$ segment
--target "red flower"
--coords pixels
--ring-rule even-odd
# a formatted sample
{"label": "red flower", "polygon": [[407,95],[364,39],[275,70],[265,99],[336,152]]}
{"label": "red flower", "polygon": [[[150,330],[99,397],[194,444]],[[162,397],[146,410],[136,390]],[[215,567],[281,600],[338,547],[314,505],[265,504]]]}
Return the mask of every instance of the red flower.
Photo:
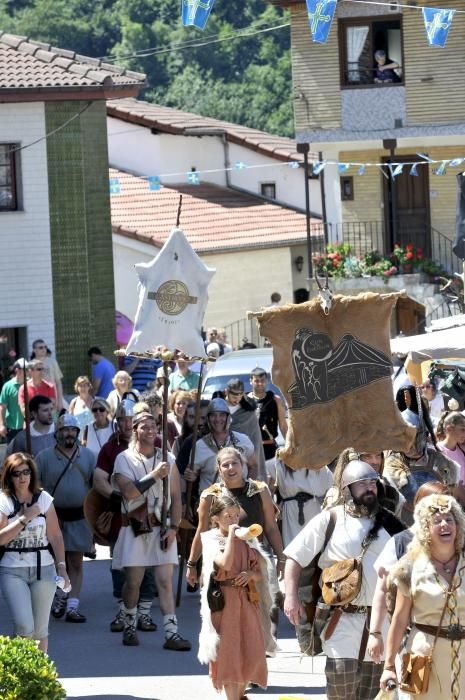
{"label": "red flower", "polygon": [[417,252],[417,256],[416,256],[418,260],[420,260],[424,257],[423,256],[420,248]]}
{"label": "red flower", "polygon": [[408,251],[412,251],[414,247],[412,243],[408,243],[410,244],[407,244],[406,249]]}
{"label": "red flower", "polygon": [[413,252],[410,251],[406,253],[406,258],[409,260],[413,259],[414,255]]}

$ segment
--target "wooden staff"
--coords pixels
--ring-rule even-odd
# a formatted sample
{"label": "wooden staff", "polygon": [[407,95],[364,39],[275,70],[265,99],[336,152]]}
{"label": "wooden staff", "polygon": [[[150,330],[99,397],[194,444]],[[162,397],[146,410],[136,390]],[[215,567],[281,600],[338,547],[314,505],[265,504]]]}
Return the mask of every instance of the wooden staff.
{"label": "wooden staff", "polygon": [[25,357],[24,359],[23,366],[23,389],[24,393],[25,419],[26,446],[26,452],[32,456],[31,436],[30,423],[30,417],[28,393],[27,378],[27,368],[28,364]]}
{"label": "wooden staff", "polygon": [[[162,418],[162,461],[166,462],[168,453],[168,430],[167,426],[169,378],[168,371],[169,361],[163,359],[164,379],[163,397]],[[169,481],[167,476],[162,479],[163,485],[162,505],[161,514],[161,527],[160,531],[161,543],[161,550],[167,550],[167,543],[164,537],[167,531],[168,506],[169,488]]]}
{"label": "wooden staff", "polygon": [[[178,576],[176,600],[176,607],[180,606],[185,561],[187,560],[188,555],[187,548],[189,540],[189,532],[196,529],[190,521],[193,481],[187,482],[185,518],[183,518],[180,524],[180,558],[178,572]],[[192,444],[189,463],[189,469],[193,470],[195,462],[196,446],[200,416],[200,408],[203,374],[204,360],[201,364],[198,382],[195,409],[195,415],[192,436]]]}

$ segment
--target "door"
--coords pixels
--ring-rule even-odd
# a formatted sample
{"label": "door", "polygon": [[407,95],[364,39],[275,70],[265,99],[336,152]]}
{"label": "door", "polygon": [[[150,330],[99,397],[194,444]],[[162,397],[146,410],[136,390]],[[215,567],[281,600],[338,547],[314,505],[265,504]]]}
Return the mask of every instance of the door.
{"label": "door", "polygon": [[411,335],[415,335],[424,332],[425,328],[425,307],[409,297],[398,299],[396,307],[397,333],[401,333],[406,336]]}
{"label": "door", "polygon": [[[392,251],[395,243],[399,243],[402,248],[411,243],[417,248],[421,248],[424,256],[430,257],[431,251],[429,188],[428,166],[419,166],[416,171],[417,175],[410,175],[412,165],[406,165],[402,173],[393,178],[384,178],[384,205],[388,252]],[[396,163],[409,162],[424,162],[416,156],[397,156],[393,157]],[[383,162],[389,162],[390,158],[384,158]]]}

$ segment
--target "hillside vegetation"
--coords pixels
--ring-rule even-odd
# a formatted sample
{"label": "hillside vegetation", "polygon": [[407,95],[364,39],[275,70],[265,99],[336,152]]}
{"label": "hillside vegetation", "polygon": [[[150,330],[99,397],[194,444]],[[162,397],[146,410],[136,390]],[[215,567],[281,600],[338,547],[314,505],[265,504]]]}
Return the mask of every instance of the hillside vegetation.
{"label": "hillside vegetation", "polygon": [[[0,0],[0,30],[23,35],[94,57],[106,57],[113,62],[148,74],[149,86],[142,97],[150,101],[240,123],[291,137],[293,132],[289,27],[244,38],[228,38],[224,41],[199,47],[170,50],[176,45],[194,41],[207,42],[216,38],[225,38],[241,29],[251,31],[287,22],[285,13],[261,0],[216,0],[206,28],[203,32],[195,28],[183,28],[180,17],[180,0],[65,0]],[[145,56],[131,57],[135,52],[146,52]]]}

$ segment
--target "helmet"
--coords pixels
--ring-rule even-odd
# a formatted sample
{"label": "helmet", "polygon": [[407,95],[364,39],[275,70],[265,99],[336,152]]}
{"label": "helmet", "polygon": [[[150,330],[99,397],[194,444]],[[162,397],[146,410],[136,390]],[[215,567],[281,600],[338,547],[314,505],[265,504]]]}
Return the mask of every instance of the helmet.
{"label": "helmet", "polygon": [[343,472],[341,479],[341,488],[342,490],[357,482],[366,481],[379,480],[379,475],[377,471],[367,463],[360,460],[354,460],[349,462]]}
{"label": "helmet", "polygon": [[114,417],[116,420],[120,418],[131,417],[135,416],[134,410],[135,402],[129,399],[124,399],[120,401],[120,402],[115,412]]}
{"label": "helmet", "polygon": [[211,413],[218,412],[230,414],[230,409],[225,399],[221,398],[215,398],[210,401],[208,408],[207,415],[210,415]]}
{"label": "helmet", "polygon": [[76,417],[66,412],[59,416],[55,424],[55,434],[60,430],[66,428],[75,428],[79,435],[80,430],[80,426],[78,421]]}

